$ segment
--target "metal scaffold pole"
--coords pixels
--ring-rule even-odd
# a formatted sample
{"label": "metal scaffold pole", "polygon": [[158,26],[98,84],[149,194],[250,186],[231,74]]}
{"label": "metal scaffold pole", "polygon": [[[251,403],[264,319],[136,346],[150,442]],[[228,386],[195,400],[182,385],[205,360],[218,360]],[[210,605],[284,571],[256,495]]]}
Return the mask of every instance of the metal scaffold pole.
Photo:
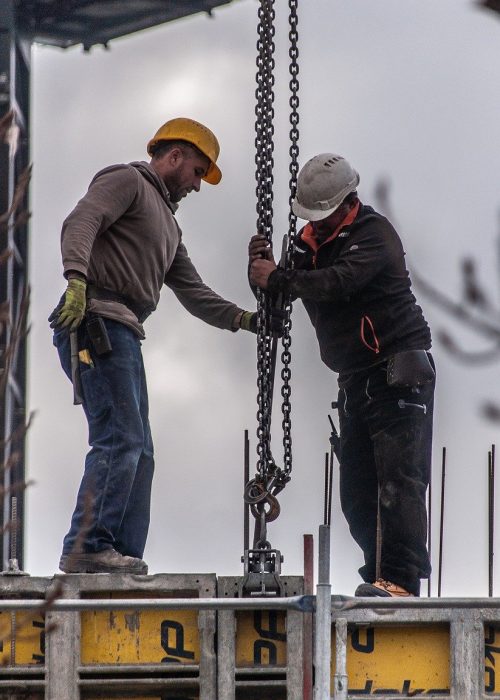
{"label": "metal scaffold pole", "polygon": [[12,496],[16,497],[15,558],[23,565],[25,463],[26,409],[26,384],[27,318],[29,298],[28,277],[28,185],[30,173],[29,162],[30,41],[19,34],[16,24],[17,9],[14,0],[3,0],[0,4],[0,474],[2,494],[0,501],[0,557],[3,569],[7,569],[12,549]]}
{"label": "metal scaffold pole", "polygon": [[330,527],[326,525],[319,525],[319,550],[318,579],[316,601],[315,662],[315,672],[316,670],[314,700],[329,700],[330,696],[331,678],[331,597],[330,570]]}

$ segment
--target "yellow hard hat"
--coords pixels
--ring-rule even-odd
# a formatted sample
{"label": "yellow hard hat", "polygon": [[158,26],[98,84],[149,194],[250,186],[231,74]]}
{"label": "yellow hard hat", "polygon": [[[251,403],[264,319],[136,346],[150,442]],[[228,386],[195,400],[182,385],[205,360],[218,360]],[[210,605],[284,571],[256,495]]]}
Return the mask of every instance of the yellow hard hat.
{"label": "yellow hard hat", "polygon": [[160,127],[152,139],[148,142],[147,149],[149,156],[153,155],[154,148],[160,141],[177,140],[182,140],[192,144],[211,161],[207,173],[202,179],[207,182],[215,185],[219,183],[222,177],[222,174],[216,163],[220,150],[218,141],[214,134],[207,127],[196,121],[188,118],[174,118],[168,121]]}

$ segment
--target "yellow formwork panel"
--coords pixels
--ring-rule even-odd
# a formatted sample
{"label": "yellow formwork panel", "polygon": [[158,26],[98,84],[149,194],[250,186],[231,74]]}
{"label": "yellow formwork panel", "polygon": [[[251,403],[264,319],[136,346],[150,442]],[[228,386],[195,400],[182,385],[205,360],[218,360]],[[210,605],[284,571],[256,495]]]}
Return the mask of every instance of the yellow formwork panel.
{"label": "yellow formwork panel", "polygon": [[[485,692],[490,693],[500,693],[500,674],[496,676],[496,668],[500,666],[500,627],[485,625]],[[497,666],[497,661],[499,662]]]}
{"label": "yellow formwork panel", "polygon": [[188,664],[199,664],[200,656],[200,641],[198,625],[198,614],[196,610],[170,610],[89,611],[81,613],[81,664],[141,664],[174,662]]}
{"label": "yellow formwork panel", "polygon": [[[439,693],[447,693],[450,688],[450,650],[449,627],[441,625],[430,625],[423,627],[402,626],[398,627],[358,627],[349,631],[347,643],[347,671],[349,692],[353,694],[358,693],[365,695],[400,694],[405,695]],[[335,628],[332,626],[332,679],[335,672]]]}
{"label": "yellow formwork panel", "polygon": [[43,615],[29,611],[22,611],[12,612],[0,611],[0,663],[2,667],[32,665],[45,665],[45,624]]}
{"label": "yellow formwork panel", "polygon": [[236,632],[235,663],[236,667],[271,666],[286,666],[287,661],[286,646],[286,615],[285,611],[258,610],[254,611],[237,612],[236,617]]}

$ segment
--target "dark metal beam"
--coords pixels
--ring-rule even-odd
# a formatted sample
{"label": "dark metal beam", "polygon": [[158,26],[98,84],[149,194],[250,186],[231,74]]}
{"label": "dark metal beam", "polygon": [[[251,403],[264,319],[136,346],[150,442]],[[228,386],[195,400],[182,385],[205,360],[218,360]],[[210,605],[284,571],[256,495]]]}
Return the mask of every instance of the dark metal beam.
{"label": "dark metal beam", "polygon": [[[18,559],[22,569],[24,529],[25,435],[26,413],[26,325],[28,270],[27,188],[9,217],[4,216],[13,206],[16,190],[23,172],[28,167],[29,153],[29,101],[30,45],[20,38],[16,30],[14,0],[3,0],[0,4],[0,121],[11,125],[0,142],[0,255],[9,252],[9,256],[0,263],[0,309],[2,316],[0,323],[0,489],[0,525],[2,532],[0,539],[0,559],[4,570],[13,556]],[[12,513],[17,513],[17,530],[13,530]],[[13,552],[13,543],[17,543],[17,551]]]}
{"label": "dark metal beam", "polygon": [[113,39],[196,13],[204,12],[210,15],[215,7],[230,3],[233,0],[64,0],[16,0],[18,29],[33,41],[66,48],[80,43],[87,49],[96,44],[106,44]]}

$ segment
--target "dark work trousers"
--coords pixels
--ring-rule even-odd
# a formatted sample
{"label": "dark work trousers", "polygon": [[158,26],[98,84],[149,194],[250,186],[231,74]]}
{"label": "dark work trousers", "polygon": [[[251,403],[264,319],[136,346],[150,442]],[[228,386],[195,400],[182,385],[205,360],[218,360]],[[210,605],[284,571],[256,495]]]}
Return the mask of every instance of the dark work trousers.
{"label": "dark work trousers", "polygon": [[[79,350],[89,349],[92,363],[79,362],[83,399],[83,408],[88,422],[90,450],[85,461],[85,467],[69,532],[64,539],[63,554],[79,551],[95,552],[112,548],[124,555],[142,558],[149,526],[151,489],[154,468],[153,447],[148,417],[148,397],[140,341],[133,331],[121,323],[104,319],[112,347],[110,354],[99,356],[94,352],[83,323],[78,330]],[[69,332],[65,329],[55,330],[54,339],[64,371],[71,379],[71,366]]]}
{"label": "dark work trousers", "polygon": [[426,490],[430,479],[432,435],[434,382],[418,387],[388,387],[385,363],[353,379],[339,391],[339,410],[341,435],[340,484],[341,505],[352,535],[364,553],[365,564],[359,571],[364,581],[372,583],[376,578],[376,542],[378,495],[380,488],[380,508],[382,540],[380,577],[401,586],[417,596],[420,592],[420,579],[430,576],[431,566],[426,545],[427,529]]}

